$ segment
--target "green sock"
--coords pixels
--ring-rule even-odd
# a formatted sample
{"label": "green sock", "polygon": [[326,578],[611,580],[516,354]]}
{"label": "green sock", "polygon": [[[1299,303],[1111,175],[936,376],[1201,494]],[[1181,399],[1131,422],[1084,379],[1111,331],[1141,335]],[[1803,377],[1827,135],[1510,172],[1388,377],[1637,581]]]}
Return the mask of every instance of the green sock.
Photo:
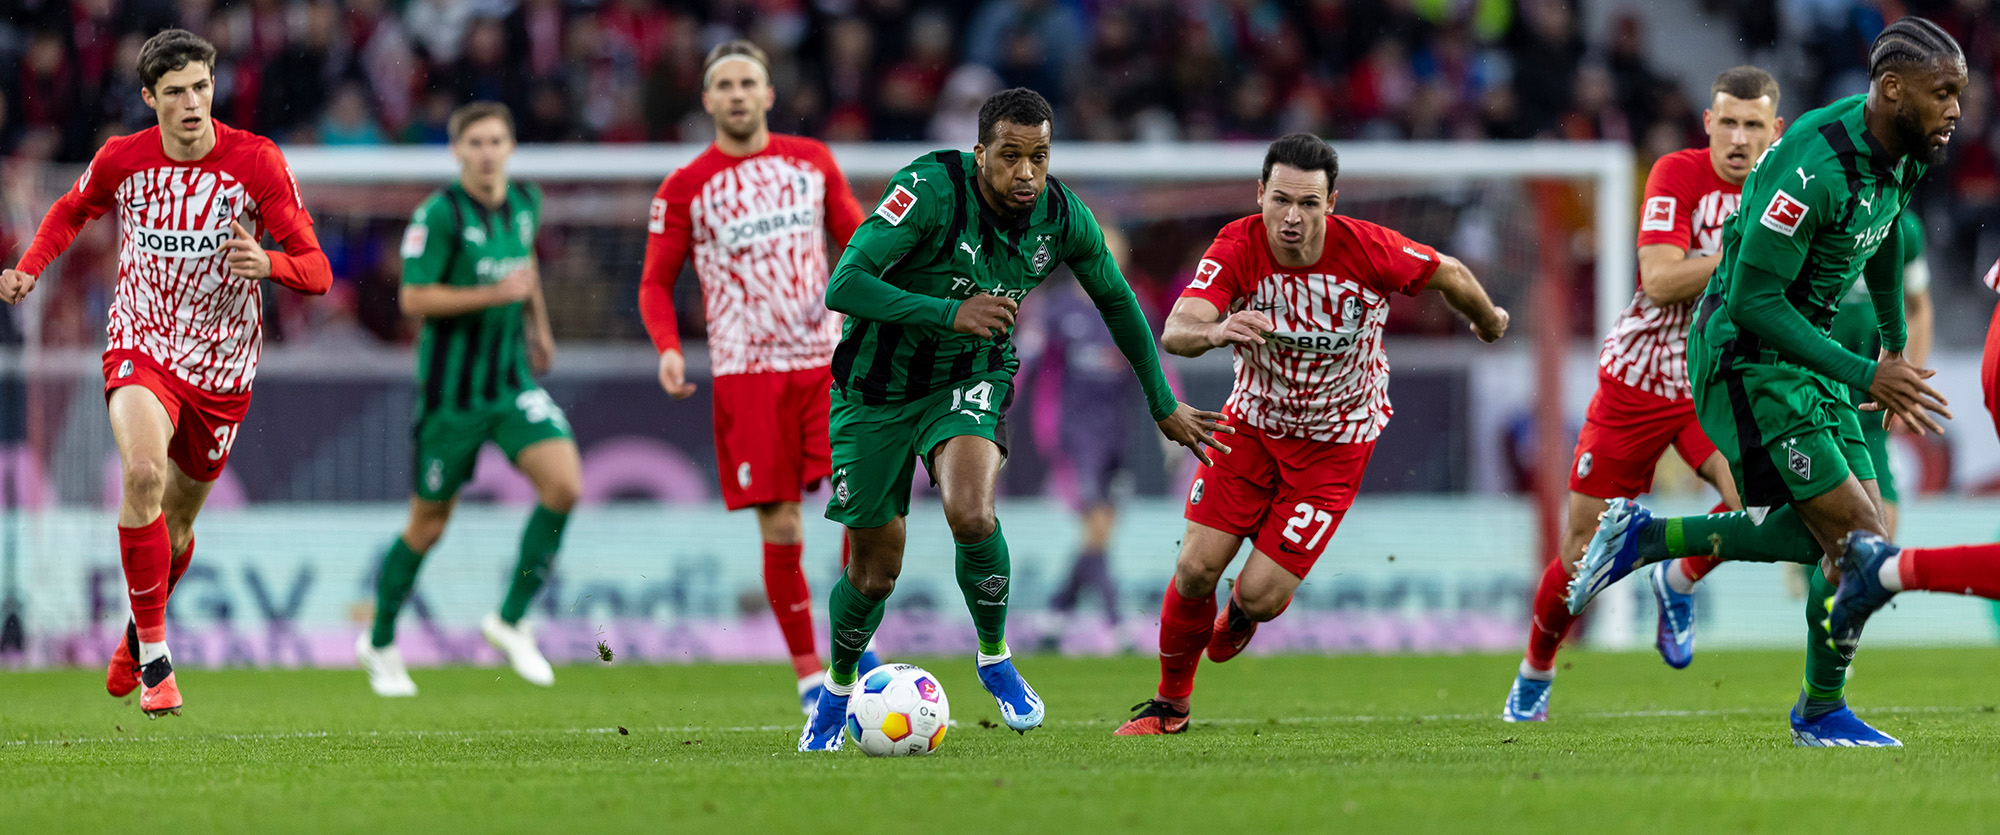
{"label": "green sock", "polygon": [[1641,565],[1688,556],[1719,556],[1734,561],[1816,563],[1823,554],[1818,543],[1789,504],[1769,513],[1761,524],[1754,523],[1747,512],[1739,511],[1708,515],[1657,519],[1641,531],[1638,545]]}
{"label": "green sock", "polygon": [[379,649],[394,643],[396,618],[411,591],[424,555],[411,549],[399,534],[385,555],[378,573],[376,605],[371,636],[371,644]]}
{"label": "green sock", "polygon": [[1007,651],[1005,636],[1010,580],[1010,557],[1004,536],[996,520],[995,530],[989,537],[978,543],[957,543],[956,577],[974,623],[981,654],[991,656],[1004,655]]}
{"label": "green sock", "polygon": [[831,660],[829,678],[835,683],[843,686],[853,684],[858,674],[858,663],[883,618],[886,598],[878,600],[868,598],[852,585],[843,573],[836,581],[829,595],[828,606],[830,629]]}
{"label": "green sock", "polygon": [[1818,567],[1813,567],[1811,575],[1805,609],[1809,638],[1804,682],[1797,709],[1803,717],[1810,720],[1844,707],[1844,688],[1849,660],[1830,645],[1830,636],[1825,624],[1828,614],[1827,604],[1837,587],[1827,579]]}
{"label": "green sock", "polygon": [[518,623],[547,578],[560,545],[568,514],[554,511],[538,505],[532,513],[522,534],[518,560],[505,598],[499,612],[501,619],[510,625]]}

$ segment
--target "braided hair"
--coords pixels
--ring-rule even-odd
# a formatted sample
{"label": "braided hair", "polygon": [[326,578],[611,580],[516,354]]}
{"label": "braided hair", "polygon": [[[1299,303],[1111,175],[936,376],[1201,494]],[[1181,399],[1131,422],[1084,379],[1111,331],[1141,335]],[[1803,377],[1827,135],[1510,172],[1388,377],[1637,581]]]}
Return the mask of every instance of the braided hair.
{"label": "braided hair", "polygon": [[1888,72],[1906,73],[1912,70],[1932,67],[1943,61],[1964,62],[1962,48],[1953,37],[1933,22],[1917,16],[1905,16],[1886,27],[1874,41],[1870,51],[1870,80],[1879,79]]}

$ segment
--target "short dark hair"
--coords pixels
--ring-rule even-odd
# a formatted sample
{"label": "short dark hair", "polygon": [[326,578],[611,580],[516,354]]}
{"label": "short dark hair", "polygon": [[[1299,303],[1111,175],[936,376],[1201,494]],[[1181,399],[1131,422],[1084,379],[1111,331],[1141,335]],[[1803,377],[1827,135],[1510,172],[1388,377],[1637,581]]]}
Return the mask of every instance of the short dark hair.
{"label": "short dark hair", "polygon": [[983,145],[994,141],[997,123],[1004,121],[1018,126],[1031,127],[1047,122],[1053,127],[1053,109],[1043,95],[1024,87],[1017,87],[995,93],[984,101],[978,113],[978,143]]}
{"label": "short dark hair", "polygon": [[730,56],[742,56],[755,62],[764,70],[767,81],[770,75],[768,57],[762,49],[748,40],[736,39],[719,44],[709,51],[703,65],[702,86],[704,90],[708,89],[710,72],[719,61]]}
{"label": "short dark hair", "polygon": [[1886,27],[1875,39],[1870,50],[1870,80],[1875,80],[1890,72],[1903,72],[1930,68],[1942,61],[1964,62],[1963,50],[1954,38],[1934,23],[1921,17],[1905,16]]}
{"label": "short dark hair", "polygon": [[1774,107],[1778,104],[1780,96],[1779,84],[1769,73],[1755,66],[1744,65],[1729,69],[1718,75],[1711,87],[1711,101],[1715,94],[1725,94],[1737,99],[1751,101],[1768,95]]}
{"label": "short dark hair", "polygon": [[512,138],[515,134],[515,126],[511,111],[505,104],[494,101],[477,101],[457,107],[450,115],[447,122],[448,140],[455,143],[466,127],[483,119],[494,118],[501,120]]}
{"label": "short dark hair", "polygon": [[1286,135],[1273,142],[1269,147],[1263,163],[1260,182],[1267,182],[1275,164],[1282,164],[1306,172],[1318,170],[1326,174],[1329,193],[1333,190],[1339,171],[1337,153],[1328,143],[1314,134],[1301,132]]}
{"label": "short dark hair", "polygon": [[136,71],[145,89],[152,90],[160,78],[168,73],[185,68],[188,64],[198,62],[207,66],[213,75],[217,53],[216,48],[208,41],[184,29],[172,28],[161,31],[144,42],[138,54]]}

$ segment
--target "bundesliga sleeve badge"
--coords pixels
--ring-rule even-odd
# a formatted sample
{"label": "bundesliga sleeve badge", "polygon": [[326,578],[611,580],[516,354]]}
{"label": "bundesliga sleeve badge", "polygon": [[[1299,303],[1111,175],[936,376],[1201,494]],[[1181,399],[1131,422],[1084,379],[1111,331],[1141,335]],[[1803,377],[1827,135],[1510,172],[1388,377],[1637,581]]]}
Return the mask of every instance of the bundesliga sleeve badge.
{"label": "bundesliga sleeve badge", "polygon": [[1810,209],[1807,205],[1780,188],[1776,193],[1760,219],[1761,225],[1787,236],[1793,236]]}
{"label": "bundesliga sleeve badge", "polygon": [[1674,212],[1677,202],[1675,197],[1662,195],[1648,198],[1645,204],[1641,227],[1641,231],[1656,231],[1671,232],[1674,227]]}
{"label": "bundesliga sleeve badge", "polygon": [[913,207],[917,199],[916,195],[901,185],[896,185],[874,213],[893,226],[897,226],[905,219]]}

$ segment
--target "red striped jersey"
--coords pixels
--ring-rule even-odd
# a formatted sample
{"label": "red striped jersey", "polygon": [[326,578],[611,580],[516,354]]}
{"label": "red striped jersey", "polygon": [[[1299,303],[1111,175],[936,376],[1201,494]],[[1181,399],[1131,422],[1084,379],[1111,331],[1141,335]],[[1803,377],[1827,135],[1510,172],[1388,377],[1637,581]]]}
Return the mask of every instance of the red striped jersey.
{"label": "red striped jersey", "polygon": [[[1707,147],[1672,152],[1655,162],[1647,179],[1637,247],[1665,243],[1685,250],[1689,257],[1707,256],[1719,252],[1724,221],[1737,209],[1742,186],[1727,182],[1716,173]],[[1660,307],[1651,302],[1641,290],[1636,293],[1605,339],[1600,355],[1600,373],[1635,388],[1673,401],[1691,397],[1684,352],[1695,302],[1691,301]]]}
{"label": "red striped jersey", "polygon": [[273,279],[306,292],[325,292],[330,279],[292,175],[278,147],[266,138],[215,122],[216,146],[200,160],[184,162],[167,157],[158,127],[107,141],[70,191],[51,210],[19,268],[38,275],[64,249],[84,223],[116,209],[120,229],[118,278],[108,324],[108,348],[142,351],[194,387],[220,395],[250,391],[261,346],[261,281],[231,276],[222,245],[233,236],[232,222],[239,222],[259,240],[268,231],[286,246],[286,252],[270,252]]}
{"label": "red striped jersey", "polygon": [[824,297],[830,274],[828,246],[843,248],[862,218],[861,210],[827,146],[810,139],[772,133],[766,148],[743,158],[729,155],[714,146],[664,180],[652,202],[648,221],[649,240],[640,293],[640,311],[657,350],[678,350],[680,343],[672,300],[672,286],[690,250],[703,292],[713,375],[792,371],[830,365],[840,321],[826,309]]}
{"label": "red striped jersey", "polygon": [[1200,261],[1195,279],[1181,295],[1207,300],[1225,313],[1248,309],[1264,311],[1276,324],[1263,346],[1237,345],[1234,351],[1235,382],[1226,408],[1267,435],[1340,443],[1373,441],[1394,413],[1387,394],[1389,368],[1382,340],[1391,294],[1415,295],[1424,288],[1440,263],[1436,251],[1383,226],[1330,214],[1320,262],[1300,269],[1280,265],[1271,251],[1262,215],[1252,215],[1225,225]]}

